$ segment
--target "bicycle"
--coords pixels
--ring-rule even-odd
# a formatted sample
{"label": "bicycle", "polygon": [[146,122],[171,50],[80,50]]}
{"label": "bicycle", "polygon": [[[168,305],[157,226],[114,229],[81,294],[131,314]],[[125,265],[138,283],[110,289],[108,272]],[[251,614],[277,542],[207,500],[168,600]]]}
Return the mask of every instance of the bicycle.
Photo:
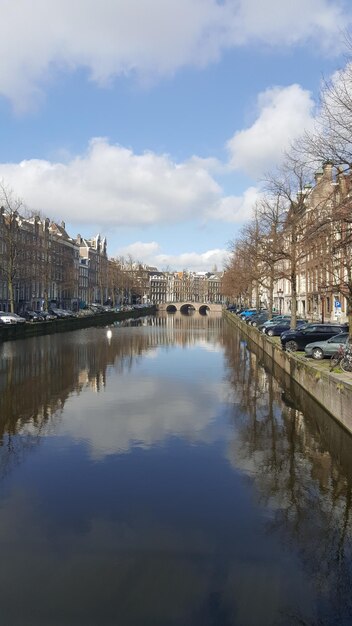
{"label": "bicycle", "polygon": [[345,372],[352,372],[352,347],[349,345],[345,350],[342,360],[340,361],[340,365],[341,369]]}
{"label": "bicycle", "polygon": [[338,350],[331,356],[330,361],[330,371],[340,365],[343,358],[344,358],[346,346],[344,344],[340,344]]}

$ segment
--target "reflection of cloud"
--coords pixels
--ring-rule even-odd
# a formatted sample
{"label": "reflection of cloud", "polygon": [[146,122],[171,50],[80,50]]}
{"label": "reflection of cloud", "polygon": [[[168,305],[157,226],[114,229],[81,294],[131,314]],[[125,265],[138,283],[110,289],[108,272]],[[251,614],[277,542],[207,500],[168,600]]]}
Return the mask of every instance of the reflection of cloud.
{"label": "reflection of cloud", "polygon": [[[127,452],[134,446],[149,447],[171,436],[181,436],[191,441],[205,439],[207,428],[218,409],[219,395],[224,397],[225,392],[220,385],[210,382],[198,383],[175,379],[141,377],[136,375],[131,379],[125,376],[114,378],[101,394],[93,394],[86,390],[78,397],[71,397],[66,405],[60,429],[60,435],[68,435],[74,439],[88,442],[91,449],[92,456],[97,459],[110,454]],[[103,422],[100,417],[103,403]]]}
{"label": "reflection of cloud", "polygon": [[219,341],[215,341],[211,342],[205,339],[198,339],[195,346],[200,347],[203,349],[207,352],[221,353],[223,350],[221,343]]}
{"label": "reflection of cloud", "polygon": [[143,356],[146,359],[155,359],[158,357],[159,353],[159,349],[155,348],[155,349],[150,348]]}

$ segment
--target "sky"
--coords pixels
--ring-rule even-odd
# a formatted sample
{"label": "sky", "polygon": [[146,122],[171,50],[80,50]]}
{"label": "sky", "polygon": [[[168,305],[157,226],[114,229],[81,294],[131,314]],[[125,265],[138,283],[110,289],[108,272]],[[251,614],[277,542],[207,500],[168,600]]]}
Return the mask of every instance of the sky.
{"label": "sky", "polygon": [[321,83],[346,63],[345,34],[352,24],[352,5],[345,0],[83,0],[0,0],[2,27],[0,42],[0,179],[3,186],[22,199],[28,210],[65,223],[68,234],[92,237],[98,233],[107,238],[109,256],[128,256],[161,269],[220,270],[228,253],[228,245],[251,214],[264,174],[279,163],[291,142],[313,123]]}

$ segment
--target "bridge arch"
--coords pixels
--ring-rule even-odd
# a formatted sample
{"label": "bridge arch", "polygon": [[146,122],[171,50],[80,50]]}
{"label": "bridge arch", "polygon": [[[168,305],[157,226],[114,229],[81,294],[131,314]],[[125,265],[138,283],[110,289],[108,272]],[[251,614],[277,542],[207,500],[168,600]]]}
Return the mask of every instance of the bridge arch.
{"label": "bridge arch", "polygon": [[209,311],[210,313],[210,307],[207,305],[206,304],[199,306],[198,312],[202,315],[206,315]]}
{"label": "bridge arch", "polygon": [[183,302],[173,301],[171,302],[161,303],[157,304],[157,310],[166,312],[179,311],[183,310],[183,307],[192,307],[195,311],[199,311],[205,307],[206,307],[207,312],[211,312],[221,313],[223,306],[219,303],[213,303],[187,302]]}
{"label": "bridge arch", "polygon": [[181,313],[188,313],[196,310],[193,304],[189,303],[184,303],[186,304],[181,305],[180,310]]}

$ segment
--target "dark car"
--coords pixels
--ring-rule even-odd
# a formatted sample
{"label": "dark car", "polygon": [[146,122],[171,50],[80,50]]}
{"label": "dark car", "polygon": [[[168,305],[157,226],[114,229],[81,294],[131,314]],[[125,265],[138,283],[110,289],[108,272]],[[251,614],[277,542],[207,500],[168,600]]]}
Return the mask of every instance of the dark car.
{"label": "dark car", "polygon": [[257,327],[264,323],[264,322],[268,320],[268,313],[264,312],[250,317],[246,319],[246,323],[255,327]]}
{"label": "dark car", "polygon": [[[269,336],[279,336],[286,331],[289,331],[290,329],[291,320],[290,319],[286,320],[281,320],[276,324],[274,324],[266,328],[264,332]],[[307,320],[302,320],[298,319],[296,322],[296,329],[307,325]]]}
{"label": "dark car", "polygon": [[56,318],[64,319],[70,317],[70,316],[65,310],[61,309],[54,307],[56,308],[51,308],[49,312]]}
{"label": "dark car", "polygon": [[23,317],[28,321],[36,322],[43,321],[44,318],[38,313],[32,310],[27,310],[23,313]]}
{"label": "dark car", "polygon": [[292,351],[303,350],[307,344],[317,341],[322,341],[336,335],[341,332],[348,332],[348,324],[317,324],[311,323],[300,329],[289,330],[281,334],[281,344],[283,349]]}
{"label": "dark car", "polygon": [[56,315],[53,314],[48,311],[37,311],[36,313],[42,317],[44,321],[45,320],[52,320],[56,319]]}
{"label": "dark car", "polygon": [[274,313],[271,319],[269,319],[263,323],[259,326],[259,330],[264,333],[266,333],[266,329],[269,327],[274,325],[282,321],[289,321],[291,320],[291,316],[286,314],[278,314]]}

